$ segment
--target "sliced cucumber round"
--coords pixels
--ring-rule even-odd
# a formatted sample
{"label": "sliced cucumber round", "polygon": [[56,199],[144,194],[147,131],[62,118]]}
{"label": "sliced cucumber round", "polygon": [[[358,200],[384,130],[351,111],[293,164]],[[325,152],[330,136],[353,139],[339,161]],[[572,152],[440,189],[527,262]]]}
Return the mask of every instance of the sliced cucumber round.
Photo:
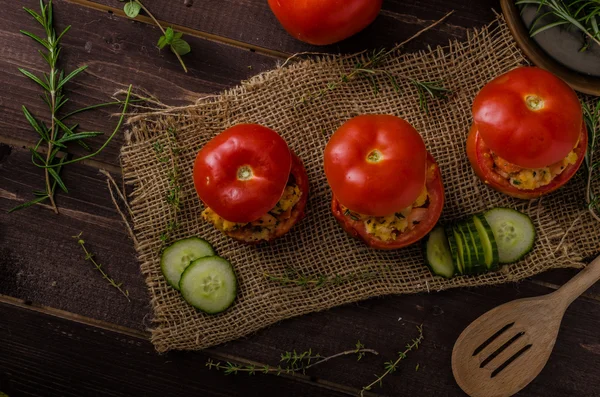
{"label": "sliced cucumber round", "polygon": [[196,308],[206,313],[213,314],[222,312],[231,306],[235,299],[237,291],[237,280],[231,264],[226,260],[217,256],[210,256],[201,258],[194,261],[187,267],[181,276],[180,284],[180,288],[183,298],[190,304]]}
{"label": "sliced cucumber round", "polygon": [[189,266],[191,262],[197,259],[208,256],[213,256],[215,253],[211,245],[204,240],[197,237],[192,237],[180,240],[165,248],[161,256],[161,269],[166,279],[171,286],[178,290],[181,276],[185,269]]}
{"label": "sliced cucumber round", "polygon": [[490,225],[482,214],[476,214],[472,216],[472,221],[478,233],[482,245],[484,257],[484,262],[488,270],[492,271],[497,269],[499,261],[498,252],[498,247]]}
{"label": "sliced cucumber round", "polygon": [[453,225],[451,229],[454,238],[456,243],[457,249],[457,259],[458,257],[457,266],[460,274],[466,274],[467,270],[468,261],[467,254],[465,250],[465,245],[463,241],[462,237],[456,226],[457,225]]}
{"label": "sliced cucumber round", "polygon": [[443,226],[438,226],[430,232],[425,241],[425,256],[427,265],[435,275],[438,275],[446,278],[450,278],[455,274],[455,269],[453,259],[448,240]]}
{"label": "sliced cucumber round", "polygon": [[458,245],[453,229],[451,225],[446,225],[444,229],[445,229],[445,233],[448,239],[448,242],[452,257],[453,262],[456,267],[456,272],[459,274],[463,274],[463,266],[459,256],[459,252]]}
{"label": "sliced cucumber round", "polygon": [[534,244],[536,232],[532,220],[526,215],[513,209],[505,208],[495,208],[484,213],[484,216],[490,226],[498,247],[499,262],[503,264],[513,263],[519,260],[532,250]]}

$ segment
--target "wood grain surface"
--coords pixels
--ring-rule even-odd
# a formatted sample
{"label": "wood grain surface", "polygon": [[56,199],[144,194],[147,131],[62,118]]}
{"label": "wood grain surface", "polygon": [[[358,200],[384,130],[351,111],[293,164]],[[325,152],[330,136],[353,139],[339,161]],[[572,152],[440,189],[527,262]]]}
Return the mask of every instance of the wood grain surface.
{"label": "wood grain surface", "polygon": [[[393,358],[416,333],[416,325],[423,324],[425,336],[423,347],[410,355],[376,393],[382,395],[463,396],[451,375],[450,360],[452,345],[460,333],[475,317],[504,302],[551,292],[576,273],[572,270],[553,271],[518,284],[374,299],[288,320],[248,337],[198,353],[173,353],[157,356],[145,338],[152,324],[148,297],[133,246],[110,199],[105,180],[98,168],[108,168],[120,182],[118,152],[123,141],[122,134],[95,160],[69,167],[63,175],[72,192],[56,198],[62,214],[57,216],[42,205],[9,215],[5,211],[32,197],[30,191],[42,187],[42,174],[31,163],[27,147],[36,139],[20,112],[23,103],[42,116],[45,111],[36,87],[16,71],[19,66],[42,72],[43,64],[32,41],[20,35],[18,29],[37,29],[20,7],[38,7],[35,0],[16,1],[0,0],[4,12],[0,16],[0,76],[3,88],[0,92],[0,329],[0,391],[13,396],[88,395],[259,395],[324,396],[353,395],[383,370],[383,362]],[[494,18],[493,8],[500,10],[498,1],[414,1],[386,0],[379,19],[364,32],[340,44],[324,48],[311,47],[290,38],[276,22],[264,0],[196,0],[190,8],[181,0],[144,2],[160,20],[185,28],[193,52],[183,57],[191,72],[185,75],[173,55],[155,48],[159,30],[143,21],[130,21],[118,12],[122,4],[116,0],[54,0],[58,26],[74,25],[65,40],[63,64],[68,70],[87,63],[90,69],[67,88],[76,108],[106,100],[117,89],[131,83],[172,105],[189,103],[201,95],[222,91],[261,71],[270,69],[292,52],[304,51],[346,52],[392,46],[452,9],[457,10],[451,19],[409,46],[413,51],[465,37],[467,28],[482,26]],[[553,355],[540,377],[519,394],[525,396],[600,396],[600,373],[580,368],[600,368],[600,286],[595,286],[573,304],[565,317]],[[281,351],[309,349],[328,355],[353,347],[357,340],[381,352],[379,357],[365,357],[358,363],[350,356],[310,370],[305,376],[281,378],[269,375],[228,376],[205,369],[206,358],[277,365]],[[105,282],[85,258],[72,236],[80,233],[105,269],[130,291],[131,303]],[[115,121],[109,109],[80,116],[84,128],[110,131]]]}

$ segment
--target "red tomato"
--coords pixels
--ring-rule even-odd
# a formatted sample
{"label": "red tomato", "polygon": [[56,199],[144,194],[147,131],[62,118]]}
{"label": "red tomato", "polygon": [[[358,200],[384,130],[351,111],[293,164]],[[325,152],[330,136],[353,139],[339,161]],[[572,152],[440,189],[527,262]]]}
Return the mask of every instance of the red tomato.
{"label": "red tomato", "polygon": [[268,0],[271,9],[284,28],[294,37],[305,42],[316,45],[324,45],[336,43],[357,33],[365,28],[374,21],[381,8],[383,0]]}
{"label": "red tomato", "polygon": [[467,154],[470,162],[476,174],[484,183],[501,192],[517,198],[526,199],[531,199],[536,198],[553,191],[564,185],[577,171],[581,165],[584,159],[588,140],[588,133],[583,122],[579,136],[579,142],[574,150],[578,157],[577,162],[566,167],[561,174],[555,177],[550,184],[531,190],[521,190],[510,184],[509,180],[494,171],[493,159],[490,153],[490,149],[484,141],[475,125],[472,126],[467,141]]}
{"label": "red tomato", "polygon": [[428,198],[429,204],[427,208],[416,208],[412,210],[417,214],[419,223],[415,225],[413,229],[400,234],[396,240],[388,242],[377,239],[367,232],[363,221],[355,221],[344,214],[335,195],[332,200],[332,212],[345,231],[354,237],[362,240],[369,246],[373,248],[388,250],[401,248],[412,244],[421,239],[433,229],[440,217],[444,203],[444,190],[440,171],[439,167],[431,155],[427,153],[427,176],[426,185],[428,192]]}
{"label": "red tomato", "polygon": [[486,84],[476,97],[473,104],[473,112],[474,122],[481,137],[489,148],[501,157],[511,163],[524,168],[541,168],[562,160],[575,146],[579,137],[583,122],[583,118],[581,105],[574,91],[564,82],[549,72],[536,67],[520,67],[498,77]]}
{"label": "red tomato", "polygon": [[256,220],[273,208],[282,195],[288,180],[292,163],[292,155],[285,141],[274,131],[261,125],[251,124],[240,124],[225,130],[210,141],[201,149],[196,158],[193,173],[195,188],[201,200],[223,218],[232,222],[246,223]]}
{"label": "red tomato", "polygon": [[385,216],[401,210],[413,204],[423,189],[426,179],[427,154],[424,142],[418,132],[406,120],[390,115],[362,115],[349,120],[334,133],[325,148],[324,159],[325,173],[334,195],[345,207],[362,214],[373,216]]}

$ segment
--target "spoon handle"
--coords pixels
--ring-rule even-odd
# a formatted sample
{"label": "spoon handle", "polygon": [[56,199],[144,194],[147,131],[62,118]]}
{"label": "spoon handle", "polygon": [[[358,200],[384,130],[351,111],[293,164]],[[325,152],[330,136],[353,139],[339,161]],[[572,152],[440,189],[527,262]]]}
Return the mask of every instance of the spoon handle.
{"label": "spoon handle", "polygon": [[578,297],[582,294],[600,279],[600,255],[558,290],[552,294],[557,301],[563,303],[567,307]]}

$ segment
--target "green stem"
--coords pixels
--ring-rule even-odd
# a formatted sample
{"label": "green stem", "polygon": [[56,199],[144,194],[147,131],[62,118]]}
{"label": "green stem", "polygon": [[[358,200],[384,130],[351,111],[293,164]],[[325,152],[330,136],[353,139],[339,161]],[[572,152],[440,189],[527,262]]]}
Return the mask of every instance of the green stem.
{"label": "green stem", "polygon": [[363,396],[365,391],[371,390],[374,385],[380,384],[385,377],[395,370],[397,366],[401,360],[405,359],[407,354],[414,349],[418,348],[423,339],[423,335],[422,326],[418,326],[419,334],[418,338],[413,340],[413,342],[409,345],[406,348],[403,352],[399,354],[397,360],[391,365],[388,368],[385,372],[374,381],[368,385],[362,388],[360,395]]}
{"label": "green stem", "polygon": [[[58,119],[62,121],[76,114],[87,111],[103,107],[115,105],[120,105],[124,103],[123,101],[115,101],[111,102],[107,102],[88,106],[71,112]],[[143,102],[147,100],[147,98],[142,98],[138,99],[132,99],[131,98],[130,103],[140,102]]]}
{"label": "green stem", "polygon": [[[123,123],[130,100],[132,85],[129,85],[126,98],[124,104],[122,112],[118,122],[113,132],[100,148],[96,152],[74,159],[64,162],[63,165],[75,163],[95,156],[101,152],[110,142],[116,134],[120,129]],[[41,168],[50,168],[57,167],[59,164],[43,165],[34,162],[35,165]]]}

